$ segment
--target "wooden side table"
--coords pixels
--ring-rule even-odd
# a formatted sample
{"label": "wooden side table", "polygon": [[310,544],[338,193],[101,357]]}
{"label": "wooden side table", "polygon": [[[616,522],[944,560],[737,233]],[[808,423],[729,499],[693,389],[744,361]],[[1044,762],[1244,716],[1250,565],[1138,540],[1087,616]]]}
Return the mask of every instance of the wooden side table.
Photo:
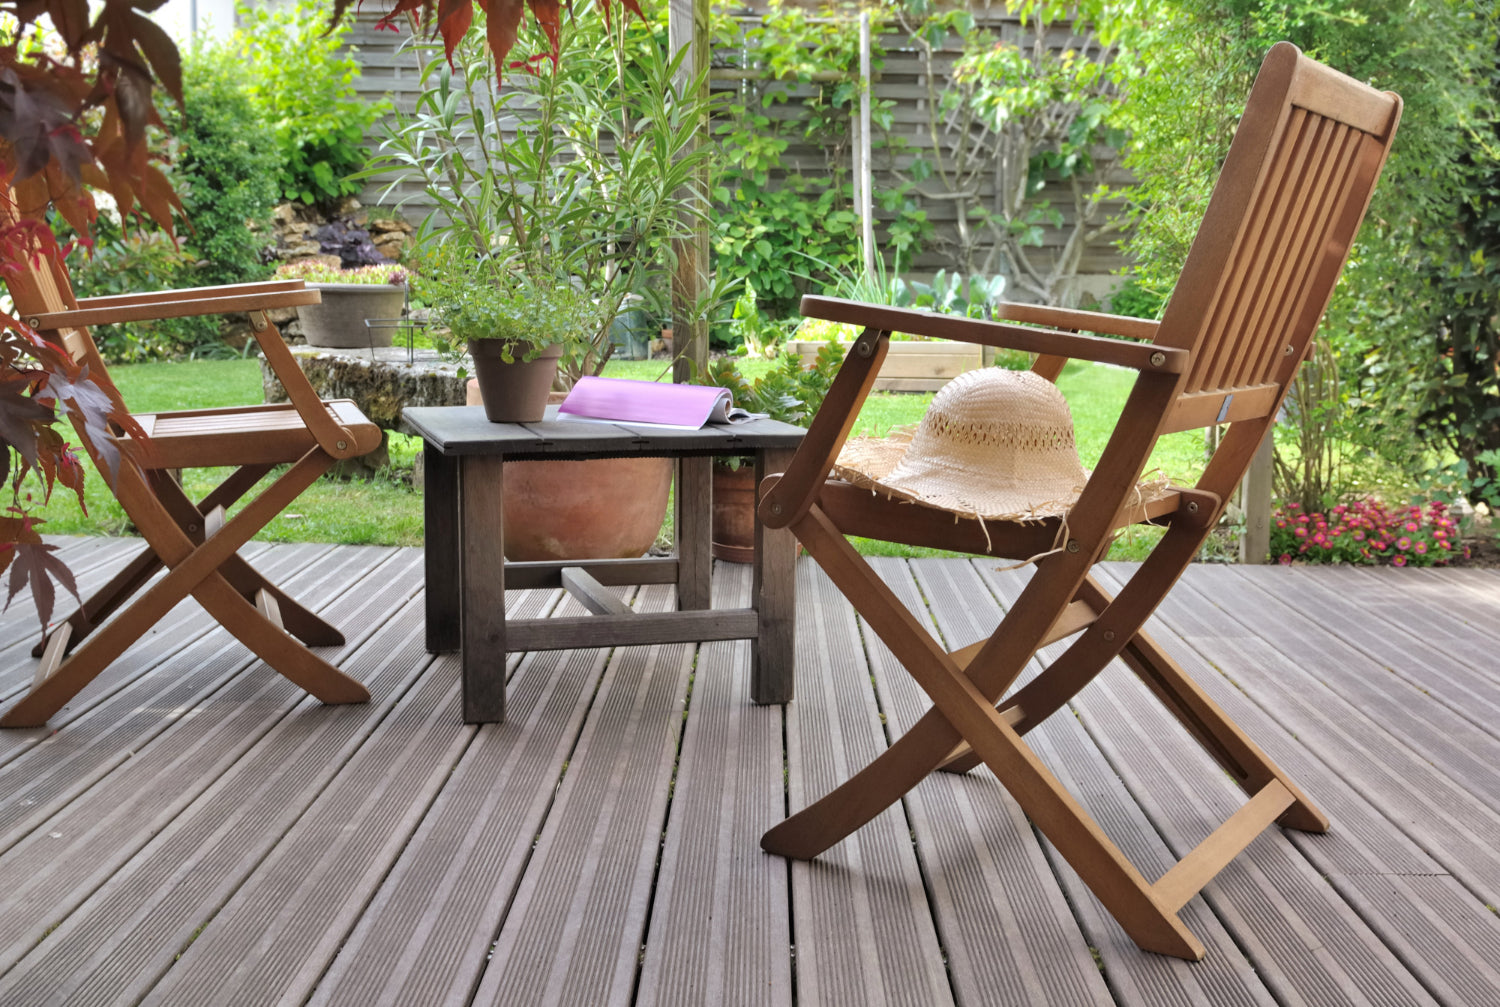
{"label": "wooden side table", "polygon": [[[751,608],[718,611],[710,608],[711,461],[716,456],[753,456],[757,483],[769,473],[783,471],[806,431],[770,420],[692,430],[556,419],[555,406],[539,424],[489,423],[480,407],[417,407],[403,410],[405,425],[424,438],[424,482],[426,593],[426,646],[431,653],[461,650],[464,720],[472,724],[504,720],[505,665],[508,652],[729,639],[752,640],[752,699],[758,703],[784,703],[792,698],[795,633],[795,538],[787,531],[757,527]],[[678,458],[676,555],[636,559],[514,563],[503,560],[503,463],[508,460],[569,460],[642,455]],[[566,587],[593,615],[573,618],[506,620],[505,589]],[[633,613],[606,587],[663,583],[677,585],[678,612]]]}

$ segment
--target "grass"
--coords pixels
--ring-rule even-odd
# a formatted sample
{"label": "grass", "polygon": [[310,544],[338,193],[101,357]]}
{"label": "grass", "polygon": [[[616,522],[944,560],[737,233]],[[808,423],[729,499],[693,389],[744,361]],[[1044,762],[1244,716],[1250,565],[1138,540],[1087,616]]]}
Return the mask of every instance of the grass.
{"label": "grass", "polygon": [[[275,518],[256,538],[269,541],[306,541],[388,545],[420,545],[422,540],[421,496],[409,487],[409,473],[421,441],[394,433],[390,438],[391,468],[365,482],[322,479],[296,500],[292,509]],[[255,360],[234,359],[115,366],[110,371],[127,402],[136,413],[233,405],[261,401],[260,367]],[[1057,382],[1072,407],[1080,453],[1086,468],[1097,462],[1132,385],[1130,371],[1077,363],[1068,365]],[[42,510],[46,523],[41,530],[51,534],[129,534],[133,530],[102,478],[90,471],[86,491],[87,515],[70,492],[58,492]],[[932,394],[876,393],[870,397],[855,427],[855,434],[883,435],[893,428],[918,423],[932,398]],[[1202,435],[1192,432],[1163,437],[1150,464],[1175,481],[1194,480],[1203,467]],[[610,364],[609,375],[650,380],[663,376],[668,367],[661,361],[621,361]],[[1152,529],[1142,529],[1115,547],[1116,558],[1141,558],[1158,536]],[[197,470],[184,473],[187,493],[200,498],[222,479],[227,470]],[[940,555],[933,552],[859,540],[862,551],[886,555]],[[741,368],[751,378],[772,366],[769,361],[745,360]]]}

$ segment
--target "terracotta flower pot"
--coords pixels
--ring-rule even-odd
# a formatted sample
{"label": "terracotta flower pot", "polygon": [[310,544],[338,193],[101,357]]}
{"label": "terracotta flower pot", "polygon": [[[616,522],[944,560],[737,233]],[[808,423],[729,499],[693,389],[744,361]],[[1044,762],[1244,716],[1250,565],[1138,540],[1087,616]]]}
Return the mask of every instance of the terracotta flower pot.
{"label": "terracotta flower pot", "polygon": [[548,347],[532,360],[524,360],[525,347],[511,346],[512,362],[507,362],[503,356],[509,343],[498,339],[469,340],[468,345],[487,418],[492,422],[536,423],[543,419],[549,391],[555,378],[562,347],[558,345]]}
{"label": "terracotta flower pot", "polygon": [[[654,543],[664,521],[675,465],[671,458],[633,457],[576,461],[541,461],[509,462],[504,465],[504,554],[512,562],[588,559],[635,558],[644,555]],[[475,379],[469,380],[467,404],[482,404],[482,394]]]}
{"label": "terracotta flower pot", "polygon": [[322,300],[320,304],[300,306],[297,310],[304,336],[309,346],[337,349],[358,349],[392,345],[395,330],[391,327],[367,328],[365,320],[400,318],[404,304],[405,288],[388,284],[339,284],[319,283],[309,285],[321,291]]}
{"label": "terracotta flower pot", "polygon": [[742,464],[737,470],[715,464],[712,474],[711,552],[715,559],[738,563],[748,563],[754,560],[754,536],[756,523],[754,465]]}
{"label": "terracotta flower pot", "polygon": [[663,525],[674,468],[673,458],[629,457],[570,461],[533,461],[507,462],[504,467],[504,553],[512,561],[638,558],[649,550]]}

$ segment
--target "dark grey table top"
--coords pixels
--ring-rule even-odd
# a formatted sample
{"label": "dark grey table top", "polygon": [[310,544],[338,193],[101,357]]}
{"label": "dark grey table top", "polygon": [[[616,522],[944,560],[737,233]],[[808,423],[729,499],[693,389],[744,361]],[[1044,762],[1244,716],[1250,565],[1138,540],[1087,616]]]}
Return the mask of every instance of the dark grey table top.
{"label": "dark grey table top", "polygon": [[556,418],[557,406],[549,406],[543,422],[527,424],[491,423],[480,406],[414,407],[402,410],[403,424],[445,455],[503,455],[509,458],[561,458],[573,455],[592,457],[615,455],[731,455],[771,448],[797,448],[806,432],[803,428],[770,419],[684,430],[641,425]]}

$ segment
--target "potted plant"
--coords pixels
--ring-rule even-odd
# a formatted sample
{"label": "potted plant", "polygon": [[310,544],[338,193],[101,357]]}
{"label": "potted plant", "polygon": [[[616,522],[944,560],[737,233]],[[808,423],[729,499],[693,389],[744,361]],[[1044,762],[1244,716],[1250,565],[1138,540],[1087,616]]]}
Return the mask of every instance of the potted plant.
{"label": "potted plant", "polygon": [[[780,421],[806,426],[818,411],[843,360],[845,351],[836,341],[823,344],[806,367],[798,353],[784,352],[769,372],[751,381],[743,376],[733,356],[712,360],[702,378],[702,383],[730,390],[736,405]],[[713,471],[712,554],[717,559],[740,563],[753,561],[756,495],[753,467],[738,459],[716,459]]]}
{"label": "potted plant", "polygon": [[455,244],[435,246],[422,260],[422,274],[415,287],[420,298],[432,305],[438,346],[469,355],[487,418],[494,422],[536,422],[541,421],[564,354],[579,352],[594,331],[601,308],[565,275],[560,275],[538,259],[528,262],[490,255],[478,256]]}
{"label": "potted plant", "polygon": [[275,272],[276,279],[302,279],[322,293],[322,303],[297,308],[304,337],[309,346],[334,349],[362,348],[391,345],[395,327],[367,326],[366,321],[380,319],[389,320],[401,317],[405,305],[408,273],[399,263],[376,264],[346,269],[315,258],[282,264]]}
{"label": "potted plant", "polygon": [[[528,24],[517,39],[511,60],[529,69],[499,85],[480,16],[447,58],[439,44],[416,47],[427,56],[413,113],[397,118],[369,171],[423,192],[433,209],[417,230],[423,296],[456,343],[509,358],[542,357],[540,321],[561,319],[555,388],[566,389],[580,376],[600,373],[614,351],[611,328],[623,305],[659,313],[678,266],[675,246],[708,211],[707,176],[715,147],[693,141],[710,108],[695,86],[675,83],[682,56],[670,61],[650,23],[580,10],[554,27],[560,59],[542,26]],[[673,467],[670,459],[634,458],[576,462],[507,462],[505,478],[506,555],[513,560],[639,555],[654,541],[665,514]],[[601,536],[615,537],[624,500],[644,495],[653,500],[654,516],[643,517],[628,546],[598,545]],[[481,320],[531,325],[523,343],[480,335]],[[592,515],[575,513],[570,504],[598,495],[603,505]],[[473,356],[482,381],[485,363]],[[488,410],[493,396],[481,393]]]}

